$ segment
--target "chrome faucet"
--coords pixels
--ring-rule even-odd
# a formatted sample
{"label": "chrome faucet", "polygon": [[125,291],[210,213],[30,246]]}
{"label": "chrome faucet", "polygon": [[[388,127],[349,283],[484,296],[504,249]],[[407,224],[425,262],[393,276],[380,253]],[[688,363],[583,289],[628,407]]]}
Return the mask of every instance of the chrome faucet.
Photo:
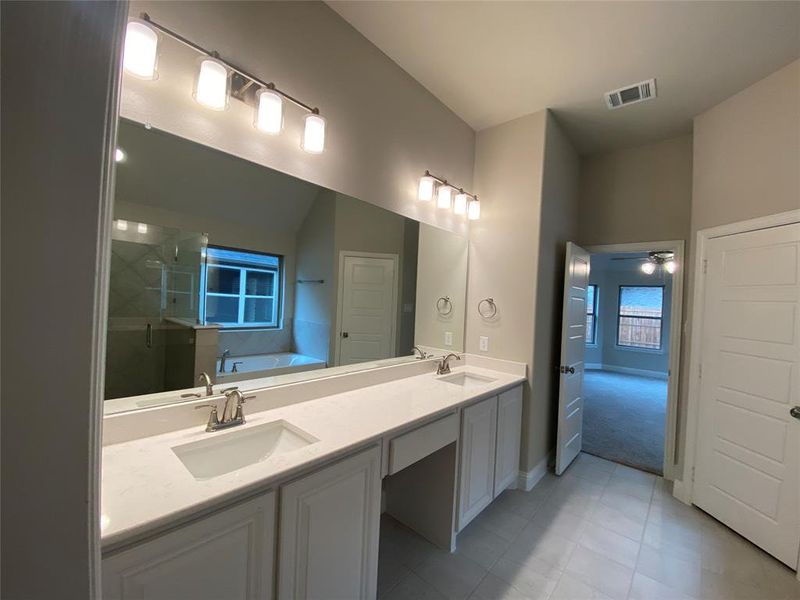
{"label": "chrome faucet", "polygon": [[419,355],[416,359],[420,360],[429,358],[428,354],[418,346],[414,345],[412,349],[412,353],[414,354],[419,353]]}
{"label": "chrome faucet", "polygon": [[220,357],[220,361],[219,372],[224,374],[226,371],[226,361],[230,354],[230,349],[225,349],[222,353]]}
{"label": "chrome faucet", "polygon": [[457,354],[451,353],[442,358],[437,368],[437,375],[447,374],[451,372],[449,361],[451,358],[455,358],[457,360],[461,360]]}
{"label": "chrome faucet", "polygon": [[206,432],[212,432],[227,428],[244,424],[246,422],[243,410],[243,405],[245,401],[255,396],[245,396],[238,388],[234,387],[223,391],[225,398],[225,402],[222,413],[222,419],[219,418],[218,408],[216,404],[207,404],[195,406],[194,409],[207,408],[212,408],[206,427]]}
{"label": "chrome faucet", "polygon": [[213,396],[213,384],[210,377],[206,372],[202,372],[198,378],[199,383],[203,384],[205,386],[206,396]]}

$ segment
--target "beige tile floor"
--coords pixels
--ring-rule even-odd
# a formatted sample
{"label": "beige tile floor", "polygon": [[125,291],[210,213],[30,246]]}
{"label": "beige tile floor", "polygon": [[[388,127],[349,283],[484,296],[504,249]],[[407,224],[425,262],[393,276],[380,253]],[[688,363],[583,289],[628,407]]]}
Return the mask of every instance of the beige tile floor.
{"label": "beige tile floor", "polygon": [[777,600],[800,599],[800,584],[792,571],[698,509],[684,505],[671,496],[663,479],[583,453],[563,477],[547,476],[530,492],[506,491],[458,536],[458,549],[453,555],[440,550],[389,517],[382,520],[379,566],[379,599],[384,600],[422,599],[529,600]]}

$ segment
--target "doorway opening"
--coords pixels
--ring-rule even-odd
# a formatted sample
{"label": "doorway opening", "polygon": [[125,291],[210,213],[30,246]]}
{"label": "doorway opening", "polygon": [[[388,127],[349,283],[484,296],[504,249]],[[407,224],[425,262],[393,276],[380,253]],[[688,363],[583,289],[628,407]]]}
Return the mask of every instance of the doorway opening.
{"label": "doorway opening", "polygon": [[683,269],[683,241],[669,241],[597,246],[582,249],[571,243],[568,247],[562,339],[558,445],[556,472],[562,474],[579,451],[672,479],[675,466],[675,438]]}
{"label": "doorway opening", "polygon": [[671,300],[674,259],[670,253],[657,254],[647,251],[639,252],[595,253],[591,255],[587,301],[584,380],[583,451],[599,457],[661,475],[663,471],[670,340]]}

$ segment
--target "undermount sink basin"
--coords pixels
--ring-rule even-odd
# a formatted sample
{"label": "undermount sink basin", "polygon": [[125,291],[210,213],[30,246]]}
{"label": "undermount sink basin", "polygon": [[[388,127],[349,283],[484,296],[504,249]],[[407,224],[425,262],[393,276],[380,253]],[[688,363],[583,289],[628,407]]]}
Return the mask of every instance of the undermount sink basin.
{"label": "undermount sink basin", "polygon": [[319,440],[284,420],[279,420],[237,431],[171,448],[190,473],[198,480],[207,480],[265,460],[274,455],[290,452],[317,442]]}
{"label": "undermount sink basin", "polygon": [[495,379],[467,372],[459,372],[454,374],[446,376],[440,378],[440,380],[451,384],[460,386],[467,388],[482,386],[495,381]]}

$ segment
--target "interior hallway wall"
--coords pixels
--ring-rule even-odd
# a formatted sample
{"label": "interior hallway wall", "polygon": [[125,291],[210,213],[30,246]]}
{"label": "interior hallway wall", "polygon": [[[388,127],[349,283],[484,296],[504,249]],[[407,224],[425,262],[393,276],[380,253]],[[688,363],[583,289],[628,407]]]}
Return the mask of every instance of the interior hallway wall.
{"label": "interior hallway wall", "polygon": [[[529,472],[547,458],[554,445],[554,426],[558,379],[555,369],[560,349],[561,300],[563,296],[564,257],[566,242],[577,237],[578,183],[579,158],[550,111],[541,111],[477,133],[475,189],[482,200],[481,219],[471,225],[466,352],[480,353],[479,337],[489,337],[488,356],[528,363],[528,384],[524,388],[521,469]],[[477,312],[478,301],[491,296],[497,302],[498,314],[494,319],[483,319]]]}
{"label": "interior hallway wall", "polygon": [[687,239],[689,235],[692,191],[692,135],[685,135],[652,144],[584,157],[581,162],[580,185],[579,243],[585,245],[613,244],[650,241]]}
{"label": "interior hallway wall", "polygon": [[[691,241],[695,239],[698,230],[792,210],[800,209],[800,81],[800,59],[788,65],[696,117],[694,121],[693,180],[691,226]],[[689,349],[693,333],[691,320],[694,268],[694,247],[687,260],[686,279],[685,330],[680,392],[678,451],[681,464],[684,458],[685,431],[688,382]]]}
{"label": "interior hallway wall", "polygon": [[194,102],[191,92],[196,74],[197,54],[162,36],[159,60],[159,79],[147,82],[125,74],[121,115],[207,145],[430,224],[466,234],[467,224],[462,217],[435,208],[435,203],[416,202],[418,180],[427,168],[469,189],[472,185],[475,132],[407,73],[322,2],[132,1],[130,14],[137,17],[143,10],[158,22],[201,45],[218,51],[223,57],[293,95],[318,107],[327,120],[326,151],[320,155],[309,155],[300,149],[304,112],[289,104],[286,108],[285,128],[280,136],[263,135],[253,127],[253,108],[232,99],[226,112],[211,111]]}
{"label": "interior hallway wall", "polygon": [[99,583],[99,452],[102,397],[107,264],[99,263],[100,250],[110,244],[110,215],[102,201],[113,182],[111,141],[115,136],[116,77],[121,59],[121,38],[127,10],[125,2],[3,2],[0,6],[2,53],[2,302],[2,572],[0,597],[50,600],[54,598],[93,599]]}

